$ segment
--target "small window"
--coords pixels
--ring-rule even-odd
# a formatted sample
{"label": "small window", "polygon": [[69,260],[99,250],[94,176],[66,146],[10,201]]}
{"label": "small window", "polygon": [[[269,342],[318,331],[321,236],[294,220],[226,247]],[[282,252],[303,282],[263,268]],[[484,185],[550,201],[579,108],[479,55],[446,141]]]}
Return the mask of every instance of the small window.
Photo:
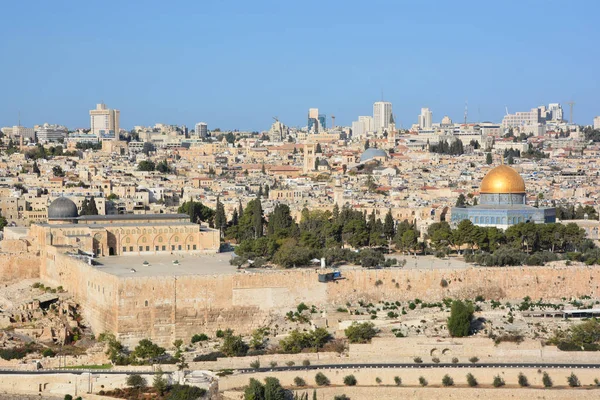
{"label": "small window", "polygon": [[125,252],[127,252],[127,248],[125,247],[123,247],[122,250],[123,254]]}
{"label": "small window", "polygon": [[155,246],[155,251],[159,251],[159,246]]}
{"label": "small window", "polygon": [[195,249],[196,251],[197,247],[194,243],[193,248],[194,251]]}
{"label": "small window", "polygon": [[138,249],[138,251],[141,251],[139,252],[143,251],[143,246],[139,246]]}
{"label": "small window", "polygon": [[178,250],[182,250],[182,246],[180,244],[178,247]]}
{"label": "small window", "polygon": [[172,251],[176,250],[175,249],[175,245],[172,245],[171,248]]}
{"label": "small window", "polygon": [[133,246],[130,246],[129,248],[130,250],[128,251],[133,252],[134,251]]}
{"label": "small window", "polygon": [[166,246],[163,245],[162,247],[162,251],[166,251]]}
{"label": "small window", "polygon": [[147,306],[148,308],[149,302],[148,304],[148,300],[145,300],[145,304],[144,302],[146,308]]}

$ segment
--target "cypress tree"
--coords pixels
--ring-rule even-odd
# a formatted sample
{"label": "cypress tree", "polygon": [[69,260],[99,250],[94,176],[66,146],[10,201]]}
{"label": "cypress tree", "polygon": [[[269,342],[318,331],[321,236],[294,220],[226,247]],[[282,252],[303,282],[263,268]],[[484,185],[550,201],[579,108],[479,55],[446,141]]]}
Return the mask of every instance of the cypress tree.
{"label": "cypress tree", "polygon": [[40,171],[39,167],[37,163],[37,161],[34,161],[32,172],[38,175],[39,177],[40,175]]}
{"label": "cypress tree", "polygon": [[394,222],[392,214],[390,209],[386,215],[385,217],[384,226],[384,233],[387,238],[390,239],[394,237],[395,231]]}
{"label": "cypress tree", "polygon": [[252,218],[252,222],[254,230],[254,234],[255,238],[263,237],[263,212],[261,203],[260,198],[257,198],[254,203]]}
{"label": "cypress tree", "polygon": [[94,197],[92,196],[89,201],[88,203],[87,210],[87,214],[85,215],[98,215],[98,212],[96,203]]}

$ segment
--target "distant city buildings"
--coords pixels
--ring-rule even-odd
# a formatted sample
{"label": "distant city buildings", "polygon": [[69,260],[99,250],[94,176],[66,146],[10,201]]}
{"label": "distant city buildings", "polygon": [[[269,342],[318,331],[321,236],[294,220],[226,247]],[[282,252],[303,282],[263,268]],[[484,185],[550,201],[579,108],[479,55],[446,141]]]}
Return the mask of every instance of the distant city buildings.
{"label": "distant city buildings", "polygon": [[421,130],[430,130],[432,127],[432,112],[428,109],[430,108],[421,108],[421,113],[418,118],[418,123]]}
{"label": "distant city buildings", "polygon": [[35,138],[35,132],[34,128],[29,128],[19,125],[11,127],[4,127],[0,130],[2,133],[10,138],[22,138],[27,141],[33,141]]}
{"label": "distant city buildings", "polygon": [[43,143],[53,143],[62,142],[66,138],[68,133],[68,129],[64,126],[58,125],[53,125],[46,123],[35,128],[35,132],[38,142]]}
{"label": "distant city buildings", "polygon": [[596,116],[593,121],[593,128],[598,130],[599,128],[600,130],[600,116]]}
{"label": "distant city buildings", "polygon": [[373,130],[379,133],[383,133],[387,129],[391,119],[392,111],[392,103],[386,102],[380,101],[382,102],[375,102],[373,106],[373,119],[374,125]]}
{"label": "distant city buildings", "polygon": [[359,116],[357,121],[352,122],[352,133],[353,137],[358,138],[366,136],[370,132],[374,131],[374,122],[373,117],[369,116]]}
{"label": "distant city buildings", "polygon": [[204,122],[200,122],[195,125],[195,132],[196,136],[198,136],[202,138],[206,138],[208,135],[208,131],[207,124]]}
{"label": "distant city buildings", "polygon": [[90,119],[91,133],[101,139],[111,139],[118,138],[120,127],[120,111],[115,109],[108,109],[104,103],[97,104],[96,109],[89,111]]}

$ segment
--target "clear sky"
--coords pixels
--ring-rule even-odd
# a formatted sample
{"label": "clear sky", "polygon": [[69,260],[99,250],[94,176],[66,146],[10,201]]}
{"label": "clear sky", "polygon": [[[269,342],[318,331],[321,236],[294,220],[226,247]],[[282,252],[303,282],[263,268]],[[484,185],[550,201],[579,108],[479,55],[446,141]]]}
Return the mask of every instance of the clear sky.
{"label": "clear sky", "polygon": [[372,115],[372,103],[382,98],[392,102],[397,121],[406,127],[416,122],[421,107],[432,108],[434,123],[446,115],[460,122],[468,99],[469,121],[483,120],[500,122],[507,106],[510,113],[553,102],[561,102],[568,118],[568,101],[575,100],[574,122],[591,125],[593,116],[600,115],[599,23],[600,1],[512,0],[495,1],[307,0],[198,0],[2,1],[0,41],[0,126],[15,125],[20,111],[23,126],[49,122],[75,127],[89,127],[89,112],[99,101],[121,110],[121,127],[129,129],[134,125],[208,123],[209,128],[267,130],[274,115],[290,126],[305,126],[308,107],[318,107],[322,113],[336,115],[337,124],[349,125],[359,115]]}

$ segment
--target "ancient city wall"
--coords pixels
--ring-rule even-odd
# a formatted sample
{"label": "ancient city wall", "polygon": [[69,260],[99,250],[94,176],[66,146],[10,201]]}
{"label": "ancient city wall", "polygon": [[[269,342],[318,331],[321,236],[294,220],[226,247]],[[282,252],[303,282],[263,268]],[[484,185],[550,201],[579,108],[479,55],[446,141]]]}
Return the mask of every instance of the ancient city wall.
{"label": "ancient city wall", "polygon": [[444,298],[473,298],[479,294],[488,299],[520,299],[526,296],[536,299],[542,298],[546,300],[585,295],[600,298],[600,268],[584,266],[442,269],[424,270],[395,268],[382,270],[368,270],[360,269],[343,271],[344,279],[328,283],[318,283],[318,270],[311,269],[214,275],[135,277],[118,277],[102,272],[101,268],[89,266],[85,262],[59,253],[56,248],[49,246],[47,253],[42,256],[41,278],[57,286],[61,285],[83,303],[86,317],[96,334],[107,330],[116,333],[125,344],[134,344],[142,338],[150,338],[163,346],[169,345],[177,338],[188,340],[195,333],[213,333],[218,329],[233,328],[236,332],[247,334],[257,327],[268,325],[271,312],[283,313],[294,309],[301,302],[318,305],[343,305],[349,301],[405,301],[419,298],[428,301],[438,301]]}
{"label": "ancient city wall", "polygon": [[38,256],[28,253],[0,253],[0,282],[4,284],[25,279],[40,278],[40,259]]}
{"label": "ancient city wall", "polygon": [[47,246],[47,252],[42,254],[41,278],[54,286],[61,286],[78,300],[83,306],[83,315],[85,319],[91,326],[95,334],[107,331],[114,332],[118,331],[117,321],[118,307],[119,283],[117,277],[110,275],[90,266],[83,261],[58,252],[55,247]]}
{"label": "ancient city wall", "polygon": [[[353,270],[342,273],[346,278],[328,285],[328,301],[340,304],[361,299],[372,301],[386,300],[405,301],[417,298],[430,302],[439,301],[445,298],[472,298],[481,295],[488,299],[521,299],[527,295],[534,299],[560,299],[564,297],[587,295],[596,298],[600,297],[600,269],[596,266],[567,266],[561,267],[476,267],[461,269],[405,269],[397,268],[377,270]],[[442,280],[448,284],[445,288]]]}

